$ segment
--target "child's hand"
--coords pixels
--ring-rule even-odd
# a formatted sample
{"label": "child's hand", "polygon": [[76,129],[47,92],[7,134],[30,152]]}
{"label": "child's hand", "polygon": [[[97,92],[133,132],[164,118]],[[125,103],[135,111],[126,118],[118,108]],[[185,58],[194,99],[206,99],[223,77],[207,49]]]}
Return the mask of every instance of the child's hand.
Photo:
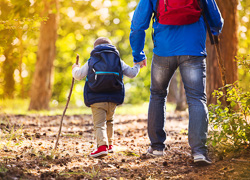
{"label": "child's hand", "polygon": [[76,67],[80,67],[80,64],[77,65],[75,62],[72,66],[72,70],[73,69]]}
{"label": "child's hand", "polygon": [[147,59],[145,59],[142,61],[134,64],[139,64],[141,69],[143,67],[146,66],[147,66]]}

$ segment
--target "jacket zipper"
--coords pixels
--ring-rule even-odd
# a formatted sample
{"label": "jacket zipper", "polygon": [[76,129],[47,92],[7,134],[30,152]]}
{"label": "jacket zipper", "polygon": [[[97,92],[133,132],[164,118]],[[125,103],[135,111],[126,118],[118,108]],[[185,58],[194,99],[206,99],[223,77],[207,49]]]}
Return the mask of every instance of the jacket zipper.
{"label": "jacket zipper", "polygon": [[99,71],[95,71],[95,70],[93,67],[92,69],[95,74],[95,80],[97,80],[97,75],[114,75],[119,76],[119,73],[117,72],[111,72]]}

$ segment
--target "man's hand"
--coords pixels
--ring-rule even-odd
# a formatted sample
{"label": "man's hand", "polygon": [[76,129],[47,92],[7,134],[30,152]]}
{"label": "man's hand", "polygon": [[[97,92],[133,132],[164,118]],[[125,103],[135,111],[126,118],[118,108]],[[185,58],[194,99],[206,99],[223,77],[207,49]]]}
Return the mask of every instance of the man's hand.
{"label": "man's hand", "polygon": [[80,64],[77,65],[75,62],[72,66],[72,70],[76,67],[80,67]]}
{"label": "man's hand", "polygon": [[147,59],[145,59],[142,61],[134,64],[139,64],[141,69],[142,68],[144,68],[142,67],[147,66]]}

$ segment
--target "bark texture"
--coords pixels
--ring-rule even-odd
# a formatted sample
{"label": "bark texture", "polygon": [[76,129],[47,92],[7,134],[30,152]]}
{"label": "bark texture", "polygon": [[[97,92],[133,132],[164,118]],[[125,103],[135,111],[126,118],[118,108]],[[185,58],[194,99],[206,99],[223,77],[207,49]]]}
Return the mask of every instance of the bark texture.
{"label": "bark texture", "polygon": [[[238,78],[237,66],[237,62],[235,62],[235,57],[237,54],[238,36],[237,38],[238,18],[237,10],[238,0],[216,0],[217,3],[220,9],[222,15],[224,19],[224,25],[222,33],[219,37],[220,39],[220,46],[222,58],[226,70],[225,75],[226,73],[226,82],[229,84],[235,82]],[[212,97],[212,92],[222,86],[221,75],[218,66],[218,61],[216,55],[215,47],[211,45],[211,44],[209,39],[207,35],[207,50],[208,54],[207,59],[207,94],[208,104],[216,102],[216,99]]]}
{"label": "bark texture", "polygon": [[4,97],[6,98],[10,98],[10,99],[14,98],[15,83],[14,76],[14,72],[17,66],[14,60],[14,58],[15,58],[13,53],[10,53],[14,50],[13,49],[11,45],[4,53],[6,59],[5,60],[3,64],[3,70],[4,78],[3,83]]}

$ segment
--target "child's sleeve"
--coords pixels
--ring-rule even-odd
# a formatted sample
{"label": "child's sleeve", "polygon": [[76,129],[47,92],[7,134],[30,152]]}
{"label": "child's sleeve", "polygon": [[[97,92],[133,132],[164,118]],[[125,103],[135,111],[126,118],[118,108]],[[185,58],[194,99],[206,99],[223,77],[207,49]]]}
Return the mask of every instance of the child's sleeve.
{"label": "child's sleeve", "polygon": [[79,67],[74,67],[72,70],[72,74],[74,78],[74,79],[79,80],[80,80],[87,76],[89,66],[88,68],[88,62],[86,62],[81,68]]}
{"label": "child's sleeve", "polygon": [[125,62],[121,60],[121,64],[123,72],[124,75],[130,78],[133,78],[137,76],[140,70],[140,66],[139,64],[135,64],[134,67],[131,67],[125,63]]}

